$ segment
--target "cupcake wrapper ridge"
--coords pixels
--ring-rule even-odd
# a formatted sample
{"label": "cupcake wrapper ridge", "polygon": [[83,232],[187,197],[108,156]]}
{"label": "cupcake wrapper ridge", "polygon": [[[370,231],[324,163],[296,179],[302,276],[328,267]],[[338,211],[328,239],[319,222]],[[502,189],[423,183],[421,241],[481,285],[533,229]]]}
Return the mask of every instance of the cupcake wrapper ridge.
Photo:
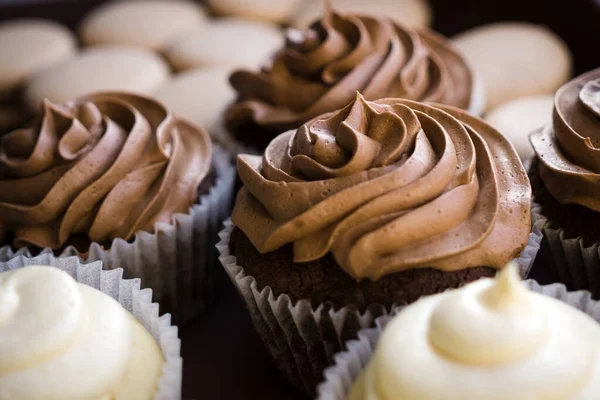
{"label": "cupcake wrapper ridge", "polygon": [[[325,368],[333,363],[335,354],[343,349],[348,340],[356,338],[356,334],[362,329],[372,327],[376,318],[390,313],[383,305],[373,304],[362,314],[355,306],[346,306],[336,310],[331,304],[326,303],[313,307],[308,300],[299,300],[295,304],[287,294],[275,295],[269,286],[265,286],[260,292],[255,277],[247,275],[243,267],[237,264],[236,257],[231,254],[229,246],[230,236],[234,227],[230,220],[224,222],[224,228],[219,234],[220,242],[216,245],[221,255],[219,259],[244,301],[253,321],[254,326],[278,367],[292,384],[306,393],[313,395],[317,385],[322,379],[322,373]],[[541,236],[538,230],[534,229],[530,235],[528,244],[517,261],[523,276],[527,276],[540,246]]]}
{"label": "cupcake wrapper ridge", "polygon": [[[215,176],[213,185],[186,214],[175,214],[170,224],[156,223],[154,233],[138,232],[131,243],[121,239],[115,239],[108,250],[97,243],[92,243],[86,253],[81,253],[72,246],[67,247],[59,256],[76,256],[85,262],[102,261],[105,269],[123,268],[125,278],[140,278],[143,286],[153,290],[155,300],[160,303],[163,310],[171,313],[174,321],[180,325],[188,322],[206,309],[214,297],[219,286],[218,261],[218,254],[215,248],[222,222],[229,215],[232,202],[235,179],[235,167],[231,164],[229,155],[215,146],[213,154],[213,169]],[[9,245],[0,247],[0,261],[6,261],[16,256],[32,256],[27,247],[15,250]],[[51,249],[46,248],[39,254],[54,254]]]}
{"label": "cupcake wrapper ridge", "polygon": [[539,228],[543,236],[543,246],[548,257],[544,257],[544,267],[549,268],[551,273],[559,281],[563,283],[571,290],[589,290],[595,298],[600,298],[600,243],[585,244],[582,235],[574,238],[566,236],[564,229],[556,226],[542,214],[542,206],[534,201],[532,205],[532,219]]}
{"label": "cupcake wrapper ridge", "polygon": [[152,289],[141,289],[141,279],[123,279],[123,269],[103,270],[101,261],[84,264],[76,257],[55,257],[50,253],[45,253],[31,258],[21,255],[17,255],[8,261],[0,262],[0,272],[22,268],[29,265],[44,265],[56,267],[68,273],[78,282],[95,288],[115,299],[141,323],[152,335],[158,343],[165,360],[162,370],[163,374],[160,378],[154,400],[177,400],[181,399],[183,361],[181,357],[181,341],[178,337],[178,327],[171,324],[171,316],[167,313],[159,317],[159,305],[152,302]]}
{"label": "cupcake wrapper ridge", "polygon": [[[387,324],[403,307],[396,307],[390,315],[382,316],[375,321],[375,327],[361,330],[357,335],[357,339],[349,341],[344,352],[338,353],[335,357],[335,364],[324,371],[324,381],[317,388],[317,400],[345,400],[349,394],[353,384],[370,361],[382,332]],[[564,284],[540,285],[532,280],[526,280],[525,284],[530,290],[549,296],[564,302],[584,312],[600,323],[600,303],[592,300],[590,292],[585,291],[569,292]]]}

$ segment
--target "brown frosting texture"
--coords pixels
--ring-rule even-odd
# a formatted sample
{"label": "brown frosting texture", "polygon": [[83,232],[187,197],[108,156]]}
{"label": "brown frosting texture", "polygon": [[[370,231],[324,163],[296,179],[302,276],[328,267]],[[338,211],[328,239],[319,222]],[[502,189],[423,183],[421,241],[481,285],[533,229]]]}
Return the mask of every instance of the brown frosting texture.
{"label": "brown frosting texture", "polygon": [[556,94],[552,124],[533,133],[529,138],[539,159],[539,173],[548,191],[562,204],[578,204],[595,211],[600,211],[600,68],[582,75],[562,86]]}
{"label": "brown frosting texture", "polygon": [[98,93],[61,106],[44,101],[42,117],[34,126],[13,131],[0,139],[0,237],[13,234],[16,247],[31,245],[56,249],[64,246],[74,233],[86,233],[91,241],[102,243],[118,238],[129,240],[140,230],[152,232],[158,222],[170,223],[174,213],[187,212],[197,198],[197,188],[209,171],[212,151],[209,135],[179,119],[159,103],[147,98],[123,93]]}
{"label": "brown frosting texture", "polygon": [[418,31],[396,25],[388,19],[353,15],[342,15],[328,10],[323,18],[304,31],[289,30],[287,36],[286,44],[260,72],[237,71],[229,79],[240,97],[226,112],[226,124],[243,140],[245,126],[257,125],[270,140],[276,134],[296,127],[319,115],[342,108],[352,101],[356,91],[360,91],[366,99],[371,100],[387,97],[398,97],[423,101],[432,101],[466,109],[470,106],[473,83],[472,73],[464,60],[442,36],[428,31]]}
{"label": "brown frosting texture", "polygon": [[322,116],[294,130],[283,133],[271,142],[263,156],[239,155],[238,171],[244,186],[238,194],[232,220],[262,253],[273,251],[287,243],[293,243],[295,262],[310,261],[332,253],[339,265],[355,279],[368,278],[375,280],[383,275],[411,268],[432,267],[447,271],[477,266],[502,267],[519,253],[526,244],[530,230],[530,204],[531,192],[527,176],[517,155],[505,138],[483,121],[457,109],[443,106],[437,107],[402,99],[385,99],[370,103],[359,95],[354,102],[337,112]]}

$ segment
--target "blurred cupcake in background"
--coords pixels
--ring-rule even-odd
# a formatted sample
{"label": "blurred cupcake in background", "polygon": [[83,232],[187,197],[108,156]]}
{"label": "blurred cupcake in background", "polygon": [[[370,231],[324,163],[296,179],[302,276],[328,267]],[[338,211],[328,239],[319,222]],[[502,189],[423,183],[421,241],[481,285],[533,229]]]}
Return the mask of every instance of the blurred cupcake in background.
{"label": "blurred cupcake in background", "polygon": [[238,155],[238,173],[244,185],[238,194],[231,221],[221,233],[221,261],[245,301],[256,328],[278,365],[293,384],[311,393],[337,350],[362,327],[369,327],[376,316],[386,313],[393,305],[410,303],[425,295],[437,293],[491,275],[518,256],[522,275],[527,274],[539,245],[539,234],[531,232],[530,207],[531,191],[527,175],[515,151],[503,136],[483,121],[459,109],[446,106],[434,106],[402,99],[386,99],[370,102],[358,95],[352,103],[338,111],[320,116],[296,129],[281,134],[270,143],[263,156]]}
{"label": "blurred cupcake in background", "polygon": [[396,309],[394,318],[382,317],[377,322],[377,327],[359,332],[358,339],[347,343],[347,350],[337,355],[335,365],[325,371],[325,382],[319,386],[319,400],[461,399],[466,400],[493,399],[498,400],[542,398],[550,392],[555,399],[567,400],[595,399],[600,391],[600,360],[597,349],[600,343],[600,303],[591,300],[588,292],[567,292],[563,285],[540,286],[535,281],[519,282],[514,268],[505,268],[495,280],[483,279],[459,289],[423,298],[410,306]]}
{"label": "blurred cupcake in background", "polygon": [[9,131],[27,121],[33,113],[24,106],[22,99],[23,86],[30,77],[73,56],[76,50],[76,39],[68,29],[54,22],[34,19],[23,19],[4,22],[0,23],[0,52],[4,55],[0,68],[0,135]]}
{"label": "blurred cupcake in background", "polygon": [[290,23],[290,25],[299,29],[306,29],[317,19],[321,16],[324,3],[329,2],[338,11],[345,14],[353,14],[373,16],[377,17],[384,15],[400,25],[418,28],[426,27],[431,25],[433,17],[431,7],[428,0],[371,0],[367,2],[360,0],[306,0],[296,10]]}
{"label": "blurred cupcake in background", "polygon": [[561,282],[571,289],[588,289],[596,297],[600,296],[600,256],[598,250],[600,239],[600,138],[600,69],[595,69],[576,78],[565,85],[555,94],[553,123],[532,133],[530,139],[537,156],[530,171],[534,198],[534,218],[542,223],[544,239],[539,267],[556,280]]}
{"label": "blurred cupcake in background", "polygon": [[79,35],[83,44],[87,46],[100,45],[125,45],[142,47],[151,50],[160,51],[171,41],[179,36],[197,28],[207,22],[207,16],[202,5],[192,1],[180,0],[146,0],[142,1],[120,1],[106,2],[95,8],[84,17],[79,26]]}
{"label": "blurred cupcake in background", "polygon": [[470,110],[477,115],[483,108],[482,93],[467,63],[445,38],[430,31],[414,29],[397,25],[385,16],[377,17],[339,13],[327,7],[323,17],[305,30],[288,30],[285,45],[257,72],[242,70],[234,72],[230,80],[237,93],[237,100],[228,109],[225,116],[226,127],[240,142],[261,150],[279,133],[298,126],[323,113],[338,109],[350,103],[358,90],[369,100],[387,97],[395,97],[435,102]]}
{"label": "blurred cupcake in background", "polygon": [[76,255],[87,261],[102,260],[108,269],[123,267],[127,277],[140,277],[144,286],[153,288],[157,301],[180,322],[188,321],[206,307],[216,288],[214,272],[217,256],[214,247],[220,223],[228,213],[235,171],[224,153],[213,146],[206,131],[180,119],[156,100],[122,92],[106,92],[88,95],[61,106],[44,100],[40,119],[29,127],[16,130],[0,138],[0,231],[1,237],[0,260],[7,260],[17,254],[34,254],[50,251],[58,255]]}
{"label": "blurred cupcake in background", "polygon": [[108,398],[116,400],[181,399],[182,363],[177,327],[171,325],[169,314],[158,317],[159,305],[152,302],[152,290],[140,290],[139,280],[122,280],[122,270],[102,271],[102,263],[81,264],[75,257],[58,259],[46,254],[32,259],[21,257],[0,263],[0,332],[3,339],[0,343],[1,366],[0,377],[3,398],[20,399],[59,399]]}
{"label": "blurred cupcake in background", "polygon": [[528,164],[534,154],[528,138],[530,132],[551,122],[554,92],[571,78],[573,60],[570,51],[564,40],[547,27],[526,22],[511,22],[505,21],[480,26],[460,33],[451,39],[455,43],[481,80],[485,91],[486,107],[484,118],[511,141],[524,163]]}
{"label": "blurred cupcake in background", "polygon": [[29,79],[26,83],[24,91],[24,97],[30,109],[39,112],[40,104],[46,99],[55,103],[62,104],[77,98],[101,91],[124,91],[144,95],[150,95],[168,79],[170,73],[168,64],[158,55],[152,51],[139,47],[134,47],[126,45],[101,45],[85,49],[63,62],[39,73]]}

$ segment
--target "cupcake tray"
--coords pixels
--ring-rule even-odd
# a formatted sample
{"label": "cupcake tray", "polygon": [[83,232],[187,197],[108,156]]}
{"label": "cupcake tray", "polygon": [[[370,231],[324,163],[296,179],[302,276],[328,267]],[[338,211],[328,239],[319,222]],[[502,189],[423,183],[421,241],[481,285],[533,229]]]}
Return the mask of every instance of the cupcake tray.
{"label": "cupcake tray", "polygon": [[[291,386],[275,366],[254,329],[249,315],[231,282],[222,273],[224,286],[212,308],[189,325],[180,327],[179,333],[182,340],[183,374],[183,399],[189,400],[236,399],[272,399],[305,400],[310,398]],[[477,25],[502,20],[523,20],[547,25],[567,41],[575,59],[574,75],[600,65],[600,55],[588,49],[600,47],[600,37],[597,33],[597,22],[600,17],[600,3],[596,0],[583,0],[567,5],[563,2],[547,2],[542,10],[534,0],[504,0],[500,2],[481,2],[477,0],[459,0],[450,2],[443,0],[429,0],[434,10],[434,29],[449,36]],[[85,13],[104,1],[100,0],[0,0],[0,21],[18,18],[43,18],[55,20],[74,28]],[[551,279],[538,272],[543,269],[539,257],[531,273],[542,283]],[[441,18],[440,15],[450,15],[450,18]]]}

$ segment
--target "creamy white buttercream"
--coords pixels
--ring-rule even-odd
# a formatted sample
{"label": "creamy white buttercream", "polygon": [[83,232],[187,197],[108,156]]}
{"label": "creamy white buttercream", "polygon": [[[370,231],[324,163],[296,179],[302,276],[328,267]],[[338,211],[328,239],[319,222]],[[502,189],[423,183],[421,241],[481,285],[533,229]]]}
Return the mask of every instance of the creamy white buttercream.
{"label": "creamy white buttercream", "polygon": [[524,399],[547,400],[588,400],[600,398],[600,325],[587,315],[555,299],[528,291],[520,284],[516,268],[511,266],[501,271],[496,279],[483,279],[456,290],[425,298],[406,308],[388,325],[383,333],[373,358],[353,388],[348,399],[391,400],[427,400],[432,399],[459,400],[501,400]]}
{"label": "creamy white buttercream", "polygon": [[0,274],[0,399],[22,400],[39,399],[57,400],[104,399],[118,400],[150,399],[155,393],[163,362],[161,351],[153,338],[120,304],[110,297],[91,287],[76,282],[66,273],[53,267],[31,266]]}

